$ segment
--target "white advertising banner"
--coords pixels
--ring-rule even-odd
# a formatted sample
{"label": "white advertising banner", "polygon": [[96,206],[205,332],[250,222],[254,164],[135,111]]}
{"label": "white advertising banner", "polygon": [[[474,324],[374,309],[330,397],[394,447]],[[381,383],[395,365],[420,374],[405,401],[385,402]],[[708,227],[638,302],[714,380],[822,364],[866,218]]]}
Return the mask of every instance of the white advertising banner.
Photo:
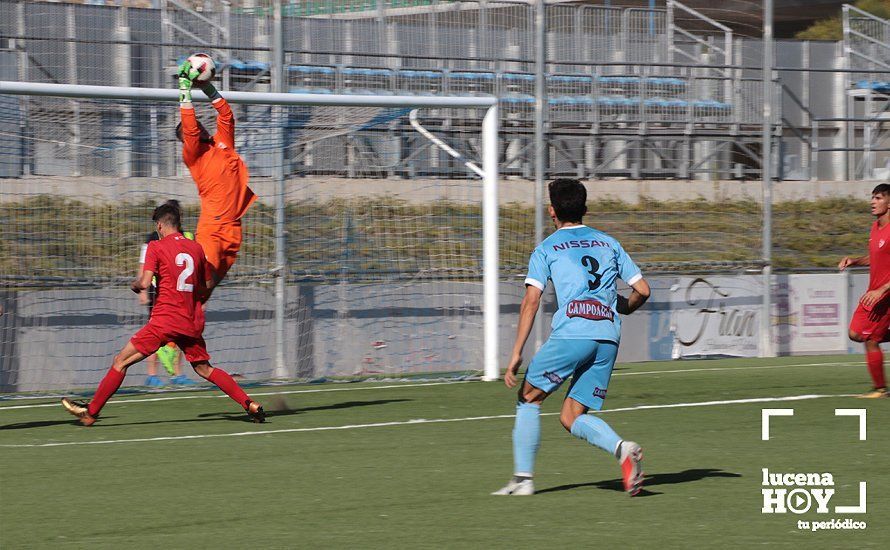
{"label": "white advertising banner", "polygon": [[825,353],[831,352],[844,353],[847,348],[847,278],[841,274],[794,274],[776,276],[773,288],[772,333],[777,353],[784,354]]}
{"label": "white advertising banner", "polygon": [[689,356],[722,356],[755,357],[759,352],[760,315],[762,310],[762,295],[763,287],[761,277],[754,275],[716,276],[681,277],[671,291],[671,330],[674,342],[672,354],[674,359]]}

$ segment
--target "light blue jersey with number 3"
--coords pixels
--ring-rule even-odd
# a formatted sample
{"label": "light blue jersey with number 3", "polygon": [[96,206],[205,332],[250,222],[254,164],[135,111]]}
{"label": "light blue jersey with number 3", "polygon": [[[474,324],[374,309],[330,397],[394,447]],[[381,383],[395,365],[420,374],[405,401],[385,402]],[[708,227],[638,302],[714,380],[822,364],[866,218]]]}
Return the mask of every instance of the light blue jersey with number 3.
{"label": "light blue jersey with number 3", "polygon": [[617,278],[623,279],[629,286],[643,278],[640,270],[616,239],[605,233],[584,225],[560,228],[544,240],[531,254],[527,277],[524,284],[535,286],[543,291],[548,280],[553,281],[559,308],[553,317],[551,339],[565,339],[604,340],[618,343],[620,339],[620,317],[617,312]]}

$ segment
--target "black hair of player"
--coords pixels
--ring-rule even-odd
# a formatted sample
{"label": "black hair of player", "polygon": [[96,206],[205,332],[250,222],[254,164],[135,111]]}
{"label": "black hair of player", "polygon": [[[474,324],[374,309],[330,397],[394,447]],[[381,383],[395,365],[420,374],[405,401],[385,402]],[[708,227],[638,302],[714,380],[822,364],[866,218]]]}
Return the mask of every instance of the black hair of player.
{"label": "black hair of player", "polygon": [[163,204],[167,204],[173,206],[176,210],[178,212],[180,223],[177,227],[180,232],[184,232],[181,225],[182,211],[181,205],[179,201],[175,199],[169,199]]}
{"label": "black hair of player", "polygon": [[890,183],[883,183],[876,186],[872,191],[872,195],[878,194],[885,195],[890,195]]}
{"label": "black hair of player", "polygon": [[573,223],[580,223],[583,217],[587,212],[586,202],[587,198],[586,188],[578,179],[562,178],[551,181],[548,186],[551,206],[553,207],[557,218],[562,222]]}
{"label": "black hair of player", "polygon": [[170,200],[159,206],[154,210],[151,221],[179,229],[181,226],[181,210],[178,201]]}

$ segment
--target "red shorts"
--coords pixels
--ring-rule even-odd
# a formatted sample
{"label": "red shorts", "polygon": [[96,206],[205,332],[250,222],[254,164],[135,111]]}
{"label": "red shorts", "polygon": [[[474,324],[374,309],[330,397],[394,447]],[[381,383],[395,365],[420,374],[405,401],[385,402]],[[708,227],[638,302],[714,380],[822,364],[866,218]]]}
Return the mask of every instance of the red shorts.
{"label": "red shorts", "polygon": [[212,267],[218,281],[223,279],[236,260],[243,239],[240,221],[223,225],[211,226],[198,225],[196,236],[196,240],[203,248],[207,261]]}
{"label": "red shorts", "polygon": [[141,328],[130,340],[137,351],[146,356],[153,354],[162,346],[170,342],[175,343],[183,352],[187,361],[193,363],[203,361],[209,361],[210,357],[206,349],[206,345],[202,335],[197,337],[185,335],[176,329],[161,323],[149,321],[146,325]]}
{"label": "red shorts", "polygon": [[850,323],[850,330],[859,334],[866,340],[870,340],[881,342],[887,337],[890,329],[890,304],[884,303],[880,303],[868,312],[860,303],[854,313]]}

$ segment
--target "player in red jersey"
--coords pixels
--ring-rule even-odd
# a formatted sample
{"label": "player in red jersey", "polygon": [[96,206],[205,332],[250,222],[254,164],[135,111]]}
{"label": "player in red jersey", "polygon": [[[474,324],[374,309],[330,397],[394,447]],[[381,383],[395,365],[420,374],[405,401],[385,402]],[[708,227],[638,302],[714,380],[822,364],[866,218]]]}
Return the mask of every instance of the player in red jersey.
{"label": "player in red jersey", "polygon": [[868,369],[874,384],[874,389],[860,396],[866,398],[889,398],[884,374],[883,359],[880,343],[890,338],[890,183],[877,185],[872,191],[871,204],[871,213],[877,218],[871,229],[869,239],[869,254],[861,257],[844,257],[838,266],[841,271],[850,266],[869,266],[869,285],[867,291],[862,296],[851,320],[848,337],[853,341],[864,342]]}
{"label": "player in red jersey", "polygon": [[[196,230],[196,240],[203,248],[213,273],[211,288],[221,281],[235,262],[242,242],[242,225],[241,220],[256,197],[248,185],[249,175],[247,167],[235,150],[235,120],[230,106],[210,82],[195,82],[198,72],[191,67],[190,61],[186,60],[180,67],[179,78],[181,123],[176,127],[176,136],[183,145],[183,160],[196,184],[201,202],[201,211]],[[216,122],[216,133],[212,136],[197,119],[191,97],[191,86],[197,83],[208,97],[218,114]]]}
{"label": "player in red jersey", "polygon": [[201,246],[180,234],[180,210],[168,202],[155,209],[153,216],[160,239],[149,243],[141,276],[132,283],[131,288],[137,294],[150,286],[153,276],[157,281],[157,297],[149,322],[137,332],[115,357],[110,369],[100,383],[92,399],[88,404],[63,398],[62,403],[65,409],[78,418],[83,425],[90,426],[95,422],[102,408],[123,382],[127,368],[152,354],[161,346],[173,342],[180,348],[198,375],[216,385],[240,405],[255,422],[264,422],[265,414],[261,405],[250,398],[226,371],[211,366],[203,337],[204,315],[201,305],[209,295],[207,287],[210,271]]}

